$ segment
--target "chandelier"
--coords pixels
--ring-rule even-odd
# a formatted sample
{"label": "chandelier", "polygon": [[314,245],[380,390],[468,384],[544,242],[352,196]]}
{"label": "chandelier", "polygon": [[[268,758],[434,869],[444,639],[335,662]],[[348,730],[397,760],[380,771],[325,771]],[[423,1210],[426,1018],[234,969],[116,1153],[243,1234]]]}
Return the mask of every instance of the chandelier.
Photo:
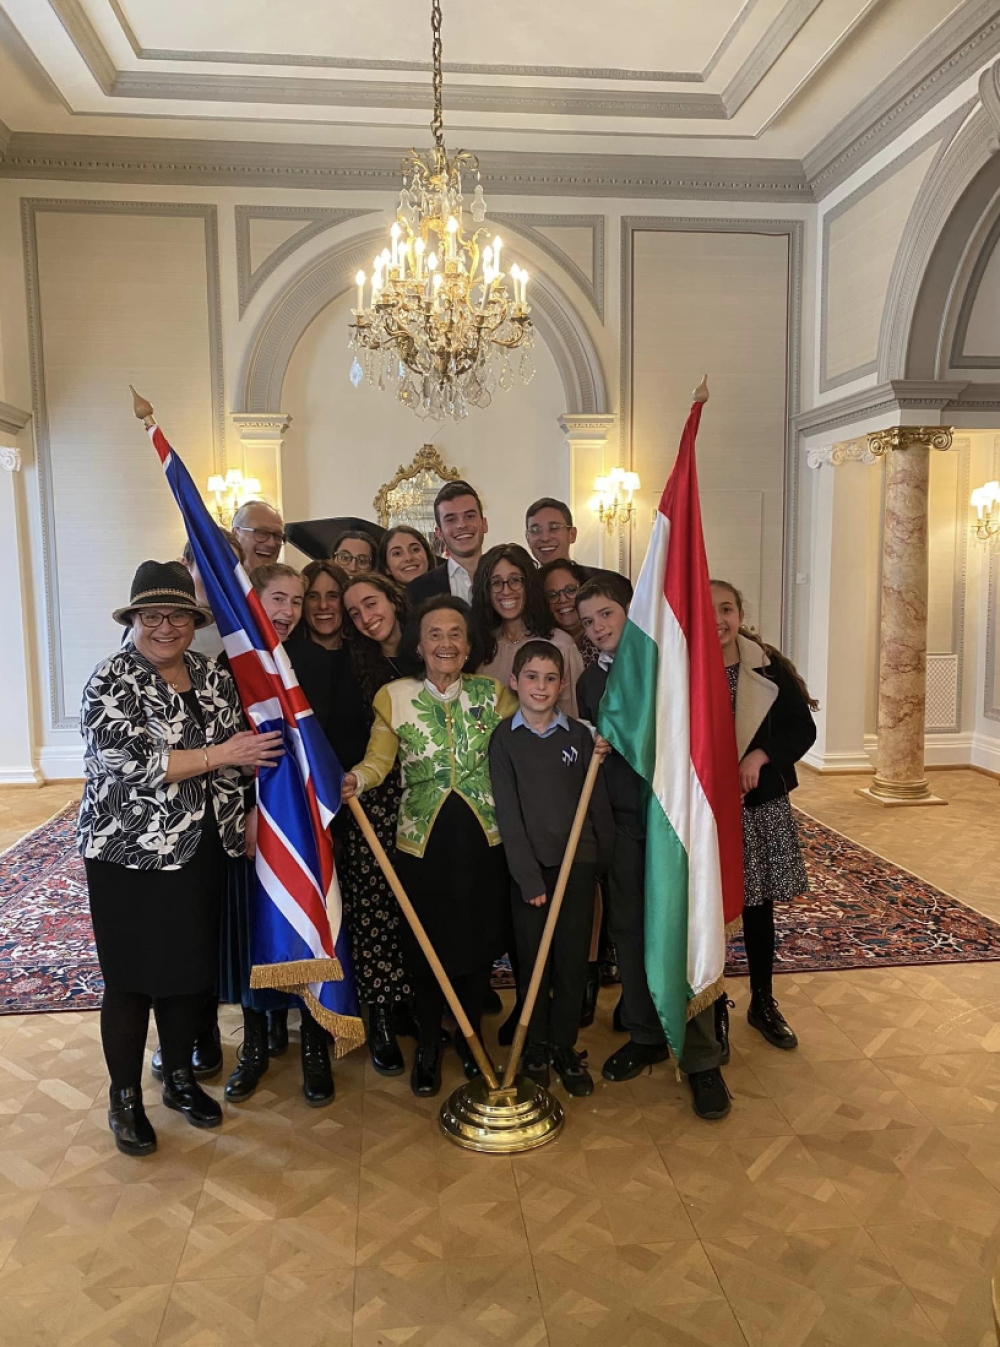
{"label": "chandelier", "polygon": [[[423,156],[412,149],[403,163],[403,184],[388,246],[374,260],[370,278],[361,270],[355,278],[357,297],[348,346],[354,353],[349,377],[357,388],[363,381],[382,390],[395,388],[397,399],[423,417],[463,419],[469,406],[488,407],[497,387],[508,391],[517,381],[511,355],[519,347],[518,374],[526,385],[533,377],[533,329],[526,297],[528,274],[515,263],[510,269],[510,288],[502,266],[503,241],[486,224],[487,210],[476,157],[462,149],[449,158],[443,134],[441,0],[432,0],[433,115],[431,125],[435,146]],[[463,173],[475,179],[475,191],[467,209],[463,190]]]}
{"label": "chandelier", "polygon": [[972,536],[977,542],[1000,552],[1000,482],[993,480],[971,492],[970,505],[977,509],[977,517],[971,526]]}

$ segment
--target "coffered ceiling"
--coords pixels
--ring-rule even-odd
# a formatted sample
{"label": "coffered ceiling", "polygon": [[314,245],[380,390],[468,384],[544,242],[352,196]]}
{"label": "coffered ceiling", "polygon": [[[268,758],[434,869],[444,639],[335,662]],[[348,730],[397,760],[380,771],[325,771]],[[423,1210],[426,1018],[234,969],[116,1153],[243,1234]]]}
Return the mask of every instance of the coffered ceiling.
{"label": "coffered ceiling", "polygon": [[[514,0],[486,5],[466,0],[443,0],[446,128],[450,145],[503,154],[704,158],[819,165],[824,145],[924,84],[923,98],[934,98],[1000,48],[1000,0],[550,0]],[[100,0],[0,0],[0,117],[24,149],[39,135],[118,137],[392,149],[426,143],[430,98],[430,0]]]}

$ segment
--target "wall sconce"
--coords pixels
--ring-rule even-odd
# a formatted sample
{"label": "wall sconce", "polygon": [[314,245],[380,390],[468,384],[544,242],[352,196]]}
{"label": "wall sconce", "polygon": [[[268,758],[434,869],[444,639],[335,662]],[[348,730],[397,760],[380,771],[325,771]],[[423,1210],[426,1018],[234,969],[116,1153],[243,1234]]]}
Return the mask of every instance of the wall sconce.
{"label": "wall sconce", "polygon": [[995,549],[1000,548],[1000,481],[993,480],[972,491],[969,504],[977,509],[977,517],[970,528],[973,538],[979,543]]}
{"label": "wall sconce", "polygon": [[257,478],[244,478],[241,470],[234,468],[228,470],[224,478],[220,473],[210,477],[207,484],[207,489],[215,498],[215,512],[217,520],[221,527],[229,529],[236,512],[244,502],[260,495],[262,486]]}
{"label": "wall sconce", "polygon": [[633,495],[641,486],[640,477],[636,474],[615,466],[607,476],[596,479],[594,487],[598,499],[597,510],[600,520],[611,534],[617,525],[626,525],[631,521],[633,514]]}

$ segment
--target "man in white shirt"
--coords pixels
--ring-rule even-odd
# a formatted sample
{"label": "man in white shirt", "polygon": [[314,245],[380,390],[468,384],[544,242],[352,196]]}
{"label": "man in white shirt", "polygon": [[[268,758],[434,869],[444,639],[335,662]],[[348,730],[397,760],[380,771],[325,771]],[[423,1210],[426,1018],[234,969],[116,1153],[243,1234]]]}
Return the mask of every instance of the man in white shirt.
{"label": "man in white shirt", "polygon": [[408,596],[415,607],[428,598],[450,592],[471,604],[473,579],[481,559],[488,522],[483,514],[481,500],[473,487],[464,481],[452,481],[441,488],[435,500],[436,535],[448,550],[447,566],[435,568],[412,582],[409,587]]}

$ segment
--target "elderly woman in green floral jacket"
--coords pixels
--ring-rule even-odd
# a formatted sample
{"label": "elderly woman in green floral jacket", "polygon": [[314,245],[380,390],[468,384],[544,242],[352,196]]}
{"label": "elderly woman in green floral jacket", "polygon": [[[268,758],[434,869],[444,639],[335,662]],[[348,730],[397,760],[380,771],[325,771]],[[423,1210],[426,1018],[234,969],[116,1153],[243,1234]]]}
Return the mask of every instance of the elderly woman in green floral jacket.
{"label": "elderly woman in green floral jacket", "polygon": [[[400,679],[381,688],[374,700],[375,720],[364,759],[344,779],[344,795],[361,794],[382,782],[398,757],[403,787],[396,840],[398,873],[477,1033],[494,960],[509,946],[509,882],[490,783],[488,747],[494,729],[517,709],[517,697],[492,677],[462,674],[470,649],[467,605],[460,599],[447,595],[429,599],[418,613],[419,653],[427,677]],[[414,970],[413,984],[420,1034],[410,1081],[415,1095],[434,1095],[440,1087],[440,1033],[444,1000],[424,956],[406,928],[407,965]],[[468,1078],[479,1072],[462,1035],[454,1040]]]}

